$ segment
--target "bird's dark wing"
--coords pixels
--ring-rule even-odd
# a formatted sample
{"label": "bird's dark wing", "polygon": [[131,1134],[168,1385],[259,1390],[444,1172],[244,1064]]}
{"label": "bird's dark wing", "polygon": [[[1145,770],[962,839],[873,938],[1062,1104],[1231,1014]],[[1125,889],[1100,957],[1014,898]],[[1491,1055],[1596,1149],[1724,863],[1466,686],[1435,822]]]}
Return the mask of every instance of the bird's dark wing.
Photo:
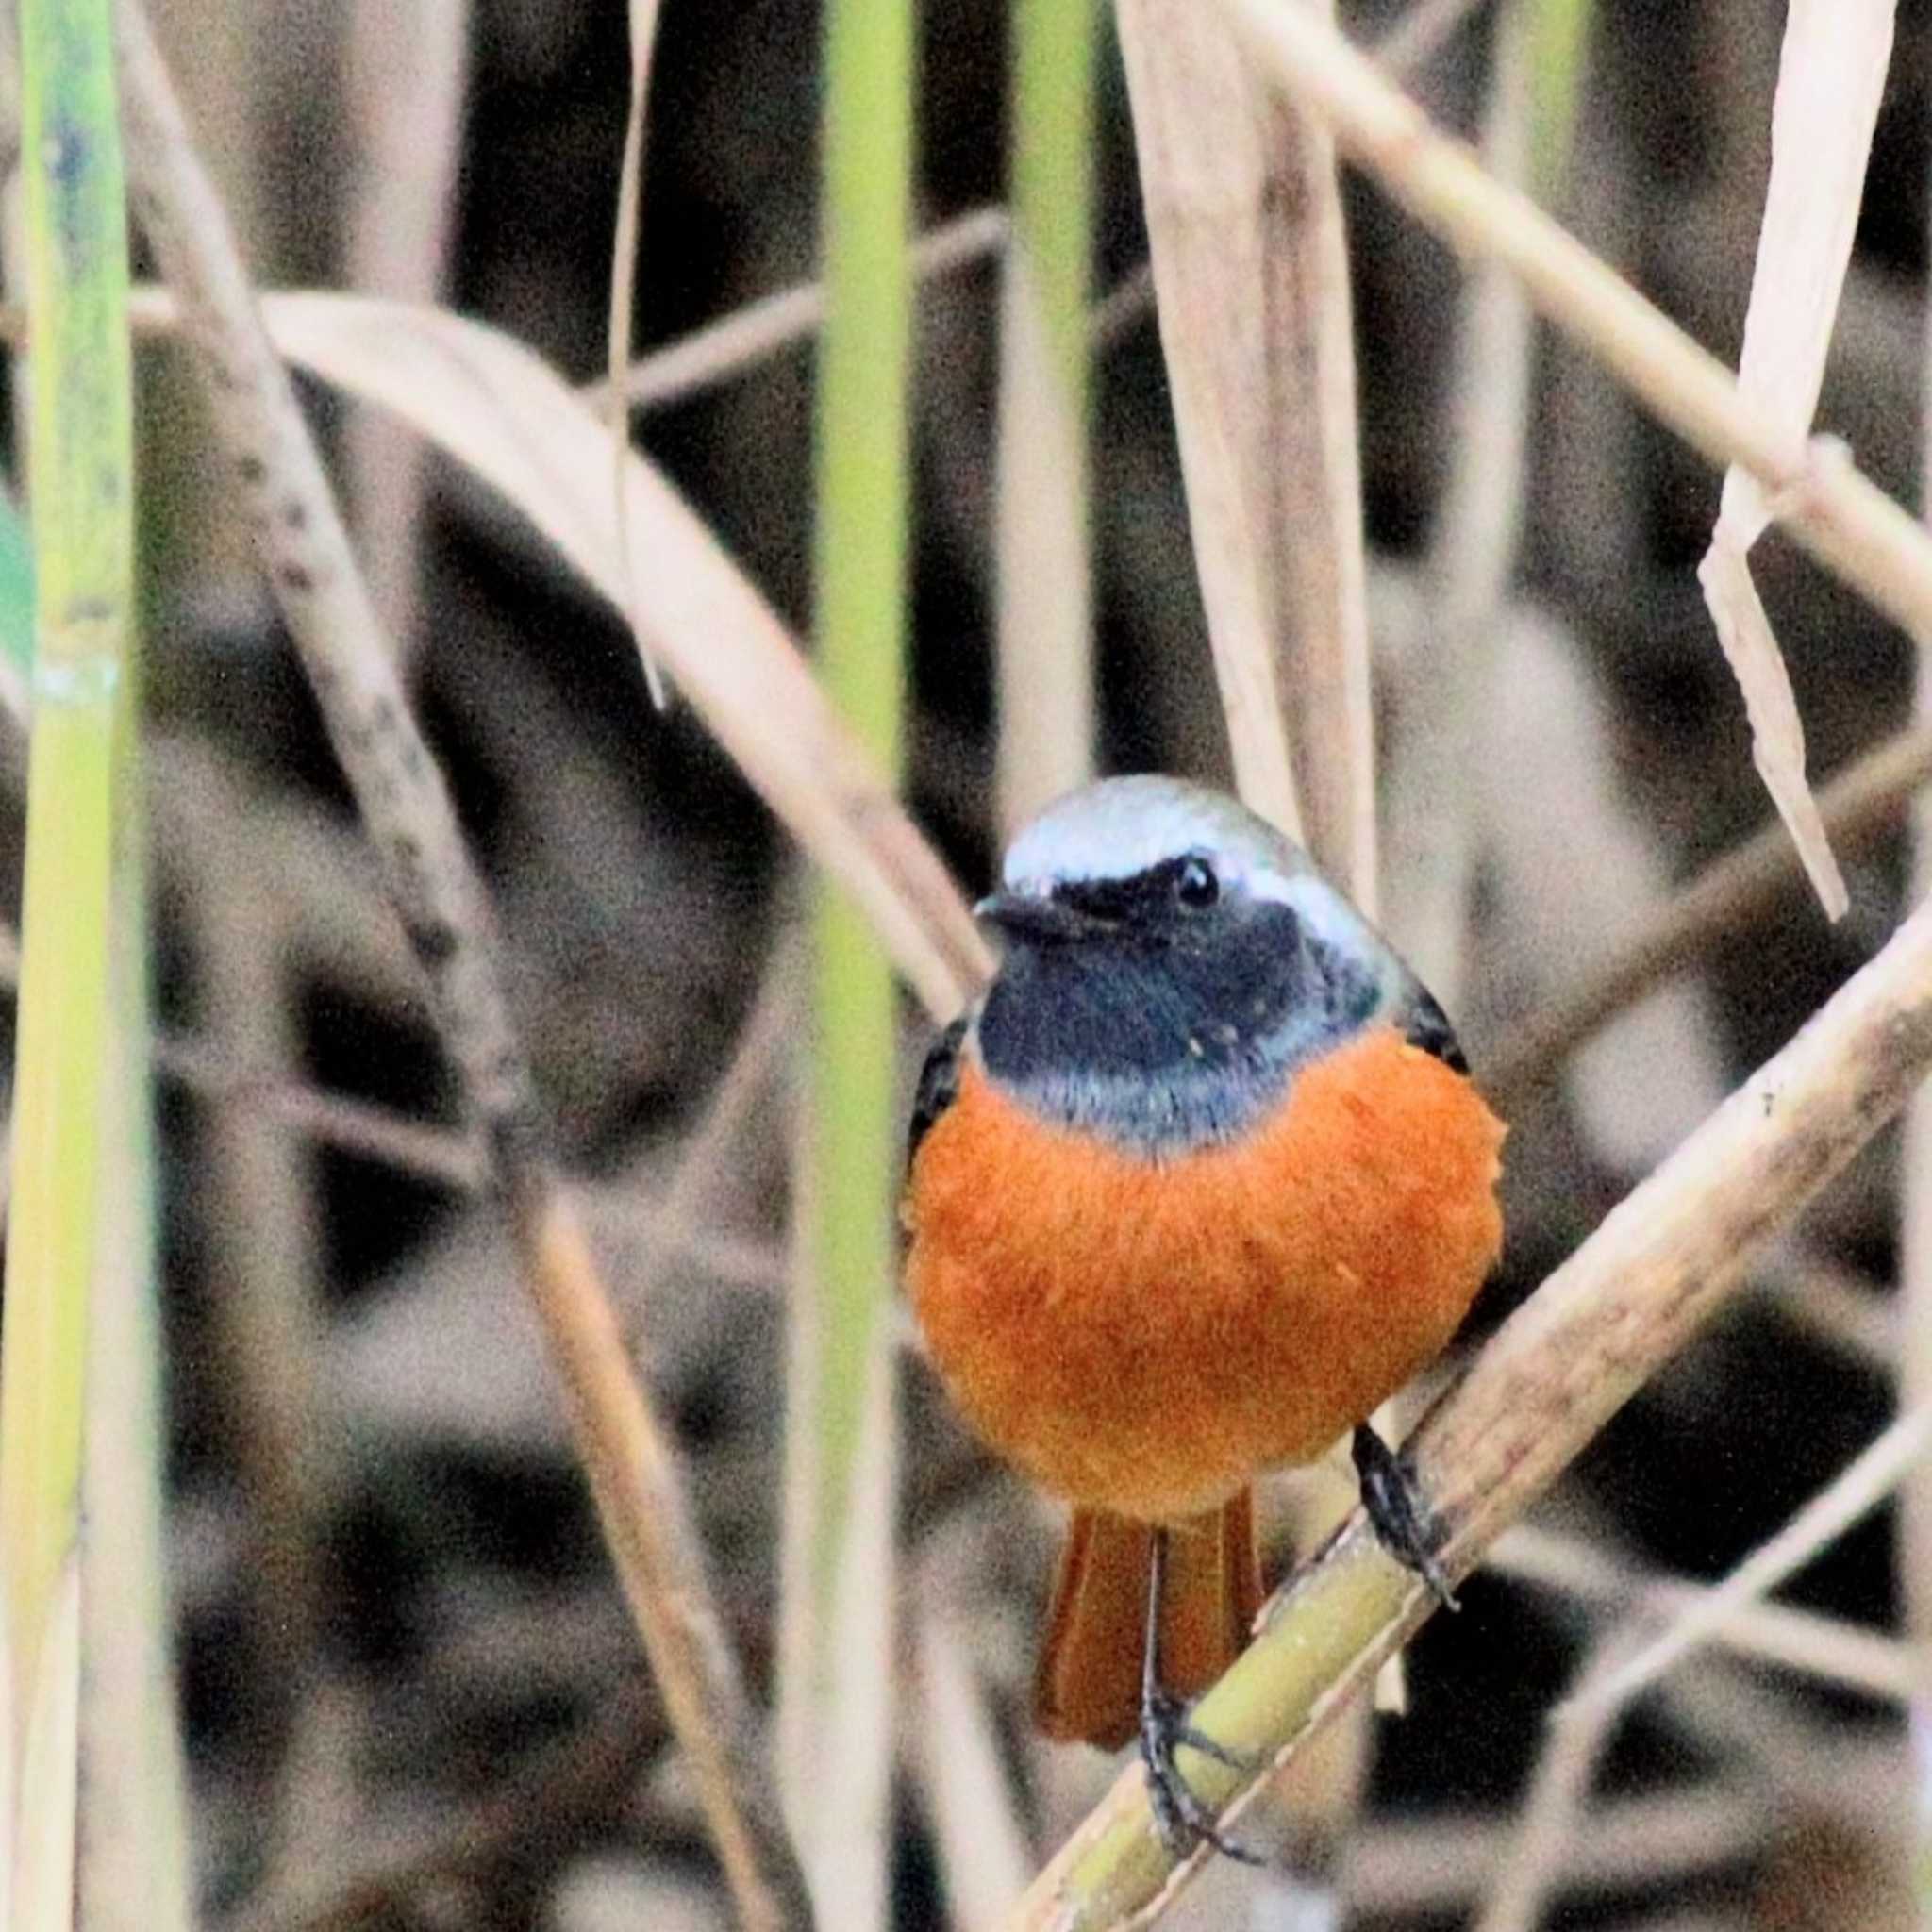
{"label": "bird's dark wing", "polygon": [[944,1029],[928,1053],[919,1079],[909,1123],[907,1158],[908,1166],[926,1132],[957,1096],[958,1081],[958,1057],[970,1022],[970,1015],[961,1015]]}
{"label": "bird's dark wing", "polygon": [[1405,1026],[1405,1036],[1409,1042],[1435,1056],[1455,1071],[1467,1075],[1470,1071],[1468,1062],[1450,1023],[1441,1007],[1426,990],[1418,985],[1408,1008]]}

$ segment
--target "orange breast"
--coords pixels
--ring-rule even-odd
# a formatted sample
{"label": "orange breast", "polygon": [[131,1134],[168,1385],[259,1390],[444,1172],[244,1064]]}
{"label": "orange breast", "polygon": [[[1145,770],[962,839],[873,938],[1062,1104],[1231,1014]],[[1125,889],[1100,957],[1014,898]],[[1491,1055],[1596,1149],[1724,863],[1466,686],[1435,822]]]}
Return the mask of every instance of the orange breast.
{"label": "orange breast", "polygon": [[970,1058],[962,1063],[958,1096],[924,1136],[912,1168],[907,1204],[908,1288],[938,1367],[963,1412],[990,1444],[1042,1486],[1078,1504],[1159,1522],[1212,1508],[1264,1468],[1312,1459],[1442,1349],[1498,1257],[1502,1225],[1495,1192],[1503,1128],[1467,1078],[1381,1027],[1295,1074],[1282,1108],[1241,1142],[1157,1164],[1041,1123],[997,1091]]}

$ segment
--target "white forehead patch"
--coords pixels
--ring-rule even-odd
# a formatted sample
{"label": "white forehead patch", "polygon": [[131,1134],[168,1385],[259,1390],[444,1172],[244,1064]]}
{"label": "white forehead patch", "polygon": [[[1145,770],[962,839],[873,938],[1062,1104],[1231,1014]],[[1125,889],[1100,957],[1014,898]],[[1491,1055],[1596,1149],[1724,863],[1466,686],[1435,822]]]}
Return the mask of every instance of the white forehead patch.
{"label": "white forehead patch", "polygon": [[1165,776],[1147,774],[1104,780],[1069,794],[1051,805],[1017,835],[1006,856],[1001,882],[1007,892],[1042,898],[1064,883],[1124,879],[1179,857],[1198,853],[1211,863],[1225,887],[1292,907],[1306,929],[1357,958],[1374,959],[1392,976],[1407,979],[1407,970],[1341,892],[1318,873],[1307,854],[1257,814],[1224,794]]}
{"label": "white forehead patch", "polygon": [[1006,857],[1002,882],[1008,891],[1043,897],[1063,883],[1127,878],[1175,858],[1196,853],[1209,858],[1225,884],[1239,884],[1257,896],[1288,899],[1292,883],[1315,877],[1307,856],[1259,816],[1223,794],[1161,775],[1138,775],[1104,780],[1067,795],[1046,808],[1016,837]]}

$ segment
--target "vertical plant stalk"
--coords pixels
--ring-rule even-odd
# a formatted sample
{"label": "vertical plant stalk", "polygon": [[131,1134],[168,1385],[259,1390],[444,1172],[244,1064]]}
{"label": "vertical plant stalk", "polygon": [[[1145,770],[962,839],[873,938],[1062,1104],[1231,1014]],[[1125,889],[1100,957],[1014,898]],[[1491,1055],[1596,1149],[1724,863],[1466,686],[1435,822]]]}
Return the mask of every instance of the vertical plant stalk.
{"label": "vertical plant stalk", "polygon": [[1561,200],[1573,148],[1580,90],[1595,8],[1593,0],[1517,0],[1528,9],[1529,93],[1533,104],[1529,142],[1528,172],[1530,192],[1544,207],[1555,206]]}
{"label": "vertical plant stalk", "polygon": [[626,589],[625,608],[637,641],[652,703],[661,710],[668,701],[663,677],[641,623],[626,504],[630,470],[628,409],[623,388],[631,355],[649,85],[658,25],[658,0],[629,0],[628,22],[630,51],[629,95],[621,163],[608,304],[607,409],[612,440],[612,490],[615,497],[619,567]]}
{"label": "vertical plant stalk", "polygon": [[81,1642],[87,1668],[78,1711],[78,1747],[86,1774],[87,1802],[78,1824],[79,1932],[113,1932],[137,1924],[151,1932],[190,1932],[192,1917],[186,1775],[176,1718],[165,1551],[163,1476],[165,1437],[150,1078],[146,862],[148,829],[138,738],[138,683],[128,678],[122,686],[111,891],[108,997],[112,1039],[103,1122],[103,1174],[111,1177],[101,1205],[87,1349],[87,1424],[82,1482],[87,1533],[82,1543]]}
{"label": "vertical plant stalk", "polygon": [[995,517],[999,712],[997,813],[1002,833],[1009,833],[1050,799],[1076,787],[1091,775],[1094,730],[1087,301],[1090,279],[1093,97],[1099,0],[1016,0],[1012,11],[1013,93],[1010,125],[1011,233],[1003,268]]}
{"label": "vertical plant stalk", "polygon": [[72,1725],[79,1649],[77,1541],[87,1309],[97,1251],[103,1101],[112,1071],[108,974],[119,693],[126,675],[132,611],[131,417],[126,242],[108,0],[23,0],[20,8],[28,313],[35,345],[29,374],[33,536],[37,557],[36,717],[30,753],[12,1186],[0,1364],[0,1568],[4,1575],[18,1816],[4,1823],[14,1842],[12,1923],[25,1932],[70,1923],[76,1765]]}
{"label": "vertical plant stalk", "polygon": [[[358,162],[349,218],[349,281],[356,289],[402,300],[433,302],[441,285],[455,224],[455,186],[460,163],[472,8],[469,0],[425,0],[399,8],[386,0],[356,0],[347,21],[347,95]],[[408,655],[417,629],[425,461],[418,439],[373,410],[353,417],[343,442],[344,468],[374,599],[386,631]]]}
{"label": "vertical plant stalk", "polygon": [[623,1590],[692,1774],[705,1819],[742,1923],[761,1929],[801,1923],[809,1916],[735,1661],[724,1639],[673,1448],[631,1366],[614,1311],[570,1192],[560,1184],[525,1057],[510,1024],[489,905],[458,827],[451,800],[412,715],[286,372],[267,340],[219,201],[195,155],[139,0],[119,0],[116,13],[133,202],[203,358],[225,449],[257,532],[271,581],[427,986],[432,1015],[488,1139],[525,1283],[565,1390],[578,1449]]}
{"label": "vertical plant stalk", "polygon": [[[815,914],[809,1091],[802,1200],[805,1264],[795,1311],[789,1406],[782,1747],[791,1815],[805,1843],[816,1910],[824,1924],[862,1928],[886,1920],[891,1738],[894,1350],[889,1315],[895,1246],[890,1202],[901,1161],[896,1118],[894,993],[887,959],[868,921],[843,891],[821,882]],[[909,0],[832,0],[826,19],[822,178],[826,323],[820,349],[816,460],[815,629],[820,674],[828,696],[884,772],[898,767],[908,508],[908,388],[911,289],[908,249],[913,27]]]}
{"label": "vertical plant stalk", "polygon": [[[1239,788],[1248,803],[1301,839],[1365,906],[1373,906],[1375,874],[1373,750],[1347,273],[1332,141],[1317,119],[1274,96],[1222,11],[1185,0],[1117,0],[1118,27],[1131,101],[1164,355],[1169,372],[1196,560]],[[1328,15],[1324,0],[1283,0],[1294,12]]]}

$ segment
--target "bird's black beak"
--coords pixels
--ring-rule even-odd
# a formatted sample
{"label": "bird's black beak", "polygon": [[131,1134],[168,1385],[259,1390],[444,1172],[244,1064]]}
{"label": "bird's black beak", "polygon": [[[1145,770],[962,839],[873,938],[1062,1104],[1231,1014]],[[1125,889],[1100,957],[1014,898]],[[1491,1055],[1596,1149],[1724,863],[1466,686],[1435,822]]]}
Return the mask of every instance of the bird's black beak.
{"label": "bird's black beak", "polygon": [[1062,901],[1032,894],[999,892],[980,900],[974,908],[974,916],[1010,938],[1039,944],[1067,943],[1095,935],[1106,923]]}

